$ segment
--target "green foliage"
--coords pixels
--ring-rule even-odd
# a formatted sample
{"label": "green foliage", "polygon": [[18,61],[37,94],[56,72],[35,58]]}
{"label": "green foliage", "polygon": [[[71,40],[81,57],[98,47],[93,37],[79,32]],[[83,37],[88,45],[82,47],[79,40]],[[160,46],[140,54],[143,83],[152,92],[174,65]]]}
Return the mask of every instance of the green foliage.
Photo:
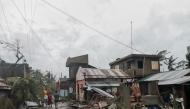
{"label": "green foliage", "polygon": [[186,56],[187,62],[188,60],[187,68],[190,68],[190,53],[187,53]]}
{"label": "green foliage", "polygon": [[[172,56],[169,57],[171,58],[167,58],[164,63],[167,65],[168,65],[168,70],[171,71],[175,70],[177,68],[173,66],[177,64],[178,63],[174,63],[177,58],[173,58],[173,54]],[[178,66],[177,67],[178,69]]]}
{"label": "green foliage", "polygon": [[180,103],[176,101],[176,97],[177,99],[179,97],[179,93],[176,91],[174,91],[174,95],[173,106],[174,109],[182,109]]}
{"label": "green foliage", "polygon": [[0,109],[5,109],[5,100],[0,100]]}
{"label": "green foliage", "polygon": [[171,52],[166,51],[168,50],[162,50],[164,51],[160,51],[160,52],[156,54],[161,57],[160,58],[159,60],[162,61],[166,59],[166,55],[170,53]]}

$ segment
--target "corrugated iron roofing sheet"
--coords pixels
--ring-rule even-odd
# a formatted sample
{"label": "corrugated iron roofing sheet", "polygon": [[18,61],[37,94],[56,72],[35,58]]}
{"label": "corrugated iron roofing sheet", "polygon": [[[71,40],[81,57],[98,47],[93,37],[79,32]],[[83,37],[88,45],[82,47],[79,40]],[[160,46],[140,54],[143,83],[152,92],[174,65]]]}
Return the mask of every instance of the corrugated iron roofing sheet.
{"label": "corrugated iron roofing sheet", "polygon": [[176,84],[180,84],[190,81],[190,76],[183,76],[185,77],[174,79],[172,79],[164,81],[160,81],[159,80],[158,85],[163,85]]}
{"label": "corrugated iron roofing sheet", "polygon": [[108,96],[106,97],[114,98],[114,96],[98,88],[92,87],[90,88],[97,92],[103,96]]}
{"label": "corrugated iron roofing sheet", "polygon": [[89,86],[99,87],[97,86],[119,86],[121,84],[119,82],[115,81],[116,82],[110,81],[112,82],[104,81],[98,81],[94,82],[90,81],[91,82],[87,82],[85,83]]}
{"label": "corrugated iron roofing sheet", "polygon": [[171,71],[160,73],[153,74],[146,76],[139,80],[139,82],[142,81],[154,81],[159,80],[157,81],[163,80],[167,80],[171,79],[180,78],[184,76],[189,73],[190,73],[190,69],[186,69],[182,70],[179,70]]}
{"label": "corrugated iron roofing sheet", "polygon": [[125,78],[130,76],[128,75],[123,71],[119,69],[100,69],[86,68],[80,68],[82,69],[78,69],[83,73],[85,72],[86,74],[86,78]]}
{"label": "corrugated iron roofing sheet", "polygon": [[10,86],[2,82],[0,82],[0,87],[10,87]]}

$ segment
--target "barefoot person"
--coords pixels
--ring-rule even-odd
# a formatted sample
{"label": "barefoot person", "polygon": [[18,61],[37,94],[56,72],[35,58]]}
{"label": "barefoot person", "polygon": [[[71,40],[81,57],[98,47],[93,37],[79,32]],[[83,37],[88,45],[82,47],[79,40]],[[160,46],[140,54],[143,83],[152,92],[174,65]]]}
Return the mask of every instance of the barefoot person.
{"label": "barefoot person", "polygon": [[58,104],[60,95],[57,93],[57,90],[55,94],[54,93],[54,98],[55,102],[54,100],[55,104],[55,108],[58,109]]}

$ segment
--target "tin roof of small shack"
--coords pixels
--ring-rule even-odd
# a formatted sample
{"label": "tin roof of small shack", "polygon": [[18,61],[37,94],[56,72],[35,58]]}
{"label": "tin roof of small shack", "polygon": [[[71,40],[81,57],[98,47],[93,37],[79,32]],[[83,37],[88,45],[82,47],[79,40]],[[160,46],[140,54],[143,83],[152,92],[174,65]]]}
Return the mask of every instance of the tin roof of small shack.
{"label": "tin roof of small shack", "polygon": [[83,80],[84,78],[84,73],[86,74],[86,78],[130,78],[129,75],[128,75],[123,71],[120,69],[100,69],[88,68],[84,68],[80,67],[78,70],[76,77],[76,80]]}
{"label": "tin roof of small shack", "polygon": [[159,80],[158,85],[165,85],[178,84],[182,84],[190,81],[190,76],[185,76],[180,78],[174,79],[172,79],[164,81],[160,81]]}
{"label": "tin roof of small shack", "polygon": [[153,74],[148,75],[144,77],[139,80],[138,81],[138,82],[153,81],[163,81],[173,79],[177,79],[183,77],[188,74],[190,73],[190,69],[184,69],[182,70],[178,70],[165,72]]}

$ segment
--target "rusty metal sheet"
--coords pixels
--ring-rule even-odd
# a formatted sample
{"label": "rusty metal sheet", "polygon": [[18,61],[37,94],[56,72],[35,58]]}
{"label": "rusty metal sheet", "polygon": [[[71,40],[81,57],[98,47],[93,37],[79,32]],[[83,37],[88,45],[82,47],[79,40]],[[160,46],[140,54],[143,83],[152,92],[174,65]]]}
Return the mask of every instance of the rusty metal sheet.
{"label": "rusty metal sheet", "polygon": [[91,80],[90,82],[86,82],[87,85],[90,86],[98,87],[98,86],[102,87],[100,86],[119,86],[121,84],[117,81],[110,81],[112,82],[108,81],[94,81],[92,82]]}
{"label": "rusty metal sheet", "polygon": [[109,97],[110,98],[114,98],[114,96],[98,88],[92,87],[90,88],[97,92],[103,96]]}
{"label": "rusty metal sheet", "polygon": [[146,76],[139,80],[139,82],[142,81],[162,81],[172,79],[180,78],[190,73],[190,69],[184,69],[182,70],[178,70],[165,72],[153,74]]}
{"label": "rusty metal sheet", "polygon": [[180,84],[185,83],[189,81],[190,81],[190,76],[183,76],[185,77],[175,79],[165,80],[167,81],[162,81],[158,82],[158,85],[165,85],[176,84]]}
{"label": "rusty metal sheet", "polygon": [[86,75],[86,78],[129,78],[129,75],[128,75],[121,70],[117,69],[101,69],[87,68],[80,68],[78,72],[79,73],[84,73],[85,71]]}

